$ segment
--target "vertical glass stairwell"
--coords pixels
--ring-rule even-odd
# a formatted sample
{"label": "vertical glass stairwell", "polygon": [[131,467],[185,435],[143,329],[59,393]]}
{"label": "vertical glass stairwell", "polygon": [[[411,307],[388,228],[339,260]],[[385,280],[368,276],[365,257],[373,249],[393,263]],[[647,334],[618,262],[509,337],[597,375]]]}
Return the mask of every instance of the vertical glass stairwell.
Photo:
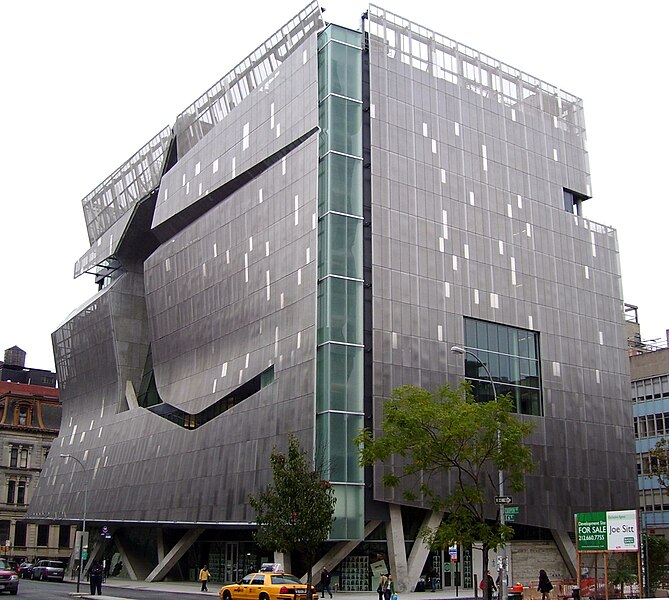
{"label": "vertical glass stairwell", "polygon": [[362,33],[331,25],[319,34],[319,121],[321,129],[319,147],[318,307],[315,458],[323,464],[326,475],[333,484],[337,496],[336,519],[331,535],[333,540],[360,539],[364,538],[364,486],[363,469],[359,466],[357,448],[352,441],[364,424],[363,389],[363,321],[362,165]]}

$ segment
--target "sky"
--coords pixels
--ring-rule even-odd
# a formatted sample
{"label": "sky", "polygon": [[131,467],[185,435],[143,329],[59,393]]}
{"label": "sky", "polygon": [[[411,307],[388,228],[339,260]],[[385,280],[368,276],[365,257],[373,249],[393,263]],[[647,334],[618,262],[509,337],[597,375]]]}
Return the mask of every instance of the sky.
{"label": "sky", "polygon": [[[0,294],[0,352],[15,345],[27,352],[27,367],[54,369],[50,334],[97,291],[92,275],[73,278],[74,264],[89,248],[80,200],[194,101],[305,6],[308,0],[236,2],[229,0],[59,0],[8,1],[0,2],[0,107],[5,115],[0,149],[0,242],[2,282]],[[378,5],[582,98],[584,105],[593,197],[584,204],[584,217],[617,228],[625,302],[639,306],[642,340],[665,340],[669,317],[665,308],[669,285],[666,268],[669,201],[665,180],[669,121],[664,114],[668,100],[666,5],[662,0],[593,2],[570,0],[543,2],[535,0],[378,0]],[[320,0],[328,21],[357,29],[367,3],[353,0]]]}

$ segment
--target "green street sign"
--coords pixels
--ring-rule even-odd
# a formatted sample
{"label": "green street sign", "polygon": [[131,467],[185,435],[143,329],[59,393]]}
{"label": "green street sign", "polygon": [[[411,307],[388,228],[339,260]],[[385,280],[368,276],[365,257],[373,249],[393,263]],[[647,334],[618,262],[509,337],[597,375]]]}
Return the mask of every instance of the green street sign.
{"label": "green street sign", "polygon": [[515,521],[519,513],[519,506],[504,506],[504,520],[507,522],[511,522]]}

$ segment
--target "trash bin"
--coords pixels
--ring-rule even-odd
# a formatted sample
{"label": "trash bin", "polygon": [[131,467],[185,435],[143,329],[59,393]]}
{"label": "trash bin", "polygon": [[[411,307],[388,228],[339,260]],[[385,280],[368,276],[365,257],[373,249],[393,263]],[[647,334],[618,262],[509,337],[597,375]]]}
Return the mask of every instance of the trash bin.
{"label": "trash bin", "polygon": [[508,600],[522,600],[523,596],[523,592],[524,588],[522,584],[517,583],[509,588],[508,593]]}
{"label": "trash bin", "polygon": [[579,587],[573,587],[572,590],[572,599],[575,600],[580,600],[580,591]]}

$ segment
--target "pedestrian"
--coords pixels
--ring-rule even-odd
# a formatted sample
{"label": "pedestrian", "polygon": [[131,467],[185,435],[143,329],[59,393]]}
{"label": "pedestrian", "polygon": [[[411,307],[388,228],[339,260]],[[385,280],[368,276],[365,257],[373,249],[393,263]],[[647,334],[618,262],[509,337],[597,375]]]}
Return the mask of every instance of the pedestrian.
{"label": "pedestrian", "polygon": [[432,592],[436,592],[437,574],[436,570],[433,566],[428,573],[428,577],[430,581],[431,589]]}
{"label": "pedestrian", "polygon": [[497,589],[495,582],[492,577],[489,570],[487,570],[484,575],[480,583],[480,589],[483,590],[483,600],[492,600],[493,594]]}
{"label": "pedestrian", "polygon": [[377,590],[378,596],[378,600],[384,600],[384,592],[386,584],[387,578],[386,574],[385,573],[381,573],[378,584]]}
{"label": "pedestrian", "polygon": [[103,566],[97,561],[94,561],[89,571],[90,591],[91,595],[102,595]]}
{"label": "pedestrian", "polygon": [[204,592],[208,592],[207,583],[210,576],[210,573],[206,564],[202,568],[199,573],[199,580],[201,583],[201,589],[200,591]]}
{"label": "pedestrian", "polygon": [[553,586],[545,570],[541,569],[539,573],[538,591],[542,593],[542,600],[547,600],[549,594],[553,588]]}
{"label": "pedestrian", "polygon": [[123,568],[123,562],[122,560],[118,560],[113,569],[111,575],[114,576],[118,576],[121,572]]}
{"label": "pedestrian", "polygon": [[384,600],[390,600],[395,594],[395,588],[393,579],[391,574],[387,572],[386,579],[384,589]]}
{"label": "pedestrian", "polygon": [[330,587],[331,577],[328,570],[324,567],[321,572],[321,577],[320,581],[321,587],[321,598],[325,598],[325,592],[327,591],[331,599],[333,596]]}

